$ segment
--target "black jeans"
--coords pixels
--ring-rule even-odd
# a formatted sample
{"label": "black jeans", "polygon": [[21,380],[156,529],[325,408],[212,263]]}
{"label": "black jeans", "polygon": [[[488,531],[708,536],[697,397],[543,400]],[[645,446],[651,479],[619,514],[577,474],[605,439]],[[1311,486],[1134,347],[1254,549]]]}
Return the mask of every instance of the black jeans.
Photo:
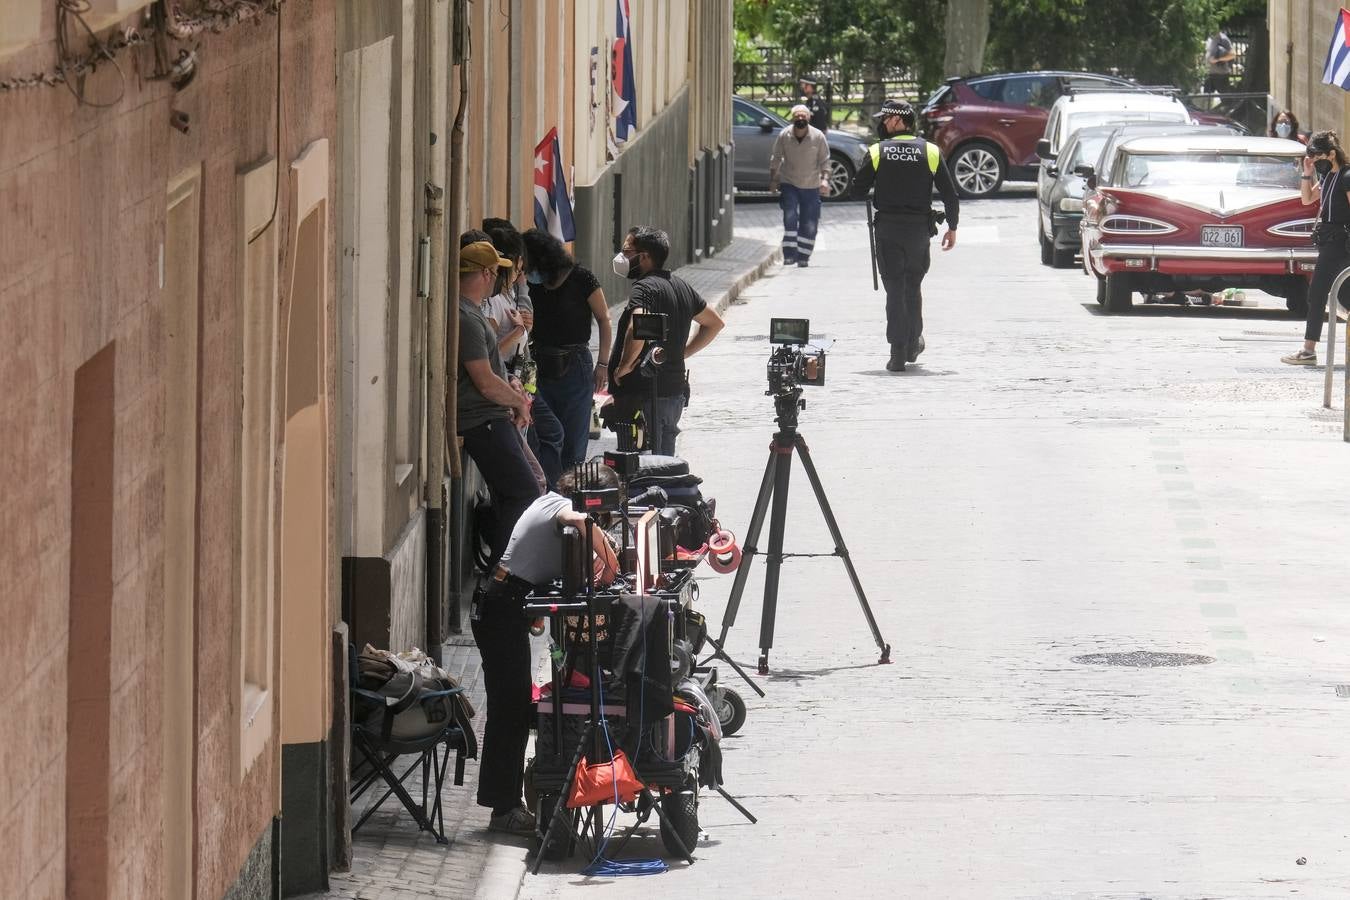
{"label": "black jeans", "polygon": [[930,235],[927,222],[904,222],[888,221],[878,218],[875,227],[875,234],[878,270],[886,291],[887,337],[893,352],[910,352],[923,332],[921,283],[930,266]]}
{"label": "black jeans", "polygon": [[498,418],[461,433],[465,450],[480,472],[490,491],[496,520],[492,533],[486,536],[491,554],[489,566],[495,565],[505,550],[512,531],[521,514],[541,493],[533,469],[527,457],[528,448],[509,418]]}
{"label": "black jeans", "polygon": [[[1327,306],[1327,295],[1336,276],[1350,264],[1350,251],[1345,240],[1338,240],[1333,243],[1318,246],[1318,257],[1308,293],[1308,305],[1304,339],[1316,343],[1320,340],[1324,316]],[[1341,306],[1350,308],[1350,282],[1342,286],[1338,299]]]}
{"label": "black jeans", "polygon": [[520,607],[528,588],[519,582],[507,583],[492,581],[475,606],[476,619],[471,612],[471,630],[480,653],[486,698],[486,719],[479,764],[478,804],[502,813],[521,804],[524,760],[532,714],[531,686],[532,682],[530,645],[527,620]]}

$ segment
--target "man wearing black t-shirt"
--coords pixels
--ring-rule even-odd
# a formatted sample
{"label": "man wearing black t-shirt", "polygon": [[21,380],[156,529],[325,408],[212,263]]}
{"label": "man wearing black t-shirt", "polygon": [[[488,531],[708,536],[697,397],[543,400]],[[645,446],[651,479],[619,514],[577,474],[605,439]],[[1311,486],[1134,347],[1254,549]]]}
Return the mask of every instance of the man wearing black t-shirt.
{"label": "man wearing black t-shirt", "polygon": [[[708,345],[725,326],[721,317],[691,286],[665,268],[670,248],[669,236],[662,230],[647,226],[631,229],[614,261],[616,271],[626,266],[625,276],[634,280],[629,302],[620,317],[618,332],[611,358],[611,392],[619,402],[640,408],[649,438],[648,445],[654,454],[673,456],[679,430],[678,423],[687,400],[685,360]],[[661,361],[656,370],[654,398],[651,380],[636,370],[648,342],[633,338],[631,320],[633,312],[660,313],[667,315],[667,339],[661,343]],[[693,323],[699,328],[690,338]]]}

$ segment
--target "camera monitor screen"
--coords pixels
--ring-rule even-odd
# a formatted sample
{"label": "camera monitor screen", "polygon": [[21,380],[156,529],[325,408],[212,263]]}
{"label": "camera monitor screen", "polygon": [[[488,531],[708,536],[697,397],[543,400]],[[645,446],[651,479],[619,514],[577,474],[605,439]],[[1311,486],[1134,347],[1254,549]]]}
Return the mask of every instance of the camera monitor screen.
{"label": "camera monitor screen", "polygon": [[809,342],[809,319],[771,318],[769,342],[780,344],[805,344]]}

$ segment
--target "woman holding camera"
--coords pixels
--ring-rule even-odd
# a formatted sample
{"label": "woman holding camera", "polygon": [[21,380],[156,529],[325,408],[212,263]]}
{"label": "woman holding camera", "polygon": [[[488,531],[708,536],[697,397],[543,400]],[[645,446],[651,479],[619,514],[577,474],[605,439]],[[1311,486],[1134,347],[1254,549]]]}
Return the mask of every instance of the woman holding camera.
{"label": "woman holding camera", "polygon": [[[1310,136],[1303,162],[1300,184],[1302,202],[1306,205],[1319,204],[1316,226],[1312,237],[1319,253],[1308,293],[1305,339],[1302,350],[1281,359],[1289,365],[1316,365],[1316,346],[1319,341],[1330,288],[1337,275],[1350,264],[1350,178],[1346,174],[1350,163],[1335,131],[1319,131]],[[1344,286],[1337,299],[1342,306],[1350,307]]]}
{"label": "woman holding camera", "polygon": [[[577,264],[559,239],[540,229],[531,229],[523,235],[526,254],[526,274],[536,322],[530,343],[537,368],[537,390],[563,425],[562,466],[567,469],[585,460],[589,435],[593,394],[604,390],[607,384],[607,366],[612,340],[608,308],[598,280],[590,270]],[[592,321],[599,327],[599,363],[594,361],[589,346]]]}

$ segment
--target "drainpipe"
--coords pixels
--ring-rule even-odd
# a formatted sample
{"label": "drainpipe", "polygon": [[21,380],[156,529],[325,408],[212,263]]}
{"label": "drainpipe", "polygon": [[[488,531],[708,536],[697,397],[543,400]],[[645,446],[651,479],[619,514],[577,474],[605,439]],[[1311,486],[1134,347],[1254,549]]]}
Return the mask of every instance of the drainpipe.
{"label": "drainpipe", "polygon": [[467,166],[465,120],[468,98],[468,14],[466,0],[455,0],[451,57],[458,72],[459,92],[457,109],[450,132],[449,163],[449,191],[445,274],[447,286],[445,297],[444,393],[441,397],[444,409],[444,456],[451,479],[451,496],[447,514],[447,535],[450,548],[450,573],[448,631],[462,633],[460,589],[464,581],[463,536],[457,526],[464,521],[463,469],[458,446],[456,401],[458,377],[458,294],[459,236],[463,231]]}

